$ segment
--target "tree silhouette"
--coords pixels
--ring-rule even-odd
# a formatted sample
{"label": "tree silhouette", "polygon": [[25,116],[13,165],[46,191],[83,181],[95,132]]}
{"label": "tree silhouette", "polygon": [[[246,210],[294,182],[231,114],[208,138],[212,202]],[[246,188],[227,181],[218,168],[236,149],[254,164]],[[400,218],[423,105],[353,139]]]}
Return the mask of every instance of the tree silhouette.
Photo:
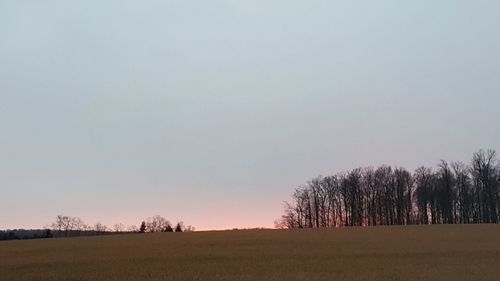
{"label": "tree silhouette", "polygon": [[174,232],[174,230],[170,224],[171,223],[167,224],[166,229],[165,227],[165,232]]}
{"label": "tree silhouette", "polygon": [[175,228],[175,232],[183,232],[183,224],[182,222],[178,222]]}
{"label": "tree silhouette", "polygon": [[145,233],[146,229],[146,222],[144,221],[142,221],[140,227],[139,232],[141,233]]}
{"label": "tree silhouette", "polygon": [[276,228],[311,228],[349,226],[384,225],[433,224],[478,223],[500,223],[500,164],[496,159],[496,154],[494,150],[480,151],[474,153],[471,166],[456,162],[450,164],[443,160],[438,164],[436,171],[425,167],[417,168],[413,174],[405,169],[383,166],[376,168],[359,168],[346,172],[324,177],[320,176],[313,179],[304,186],[298,187],[292,195],[292,203],[285,202],[284,213],[275,223]]}

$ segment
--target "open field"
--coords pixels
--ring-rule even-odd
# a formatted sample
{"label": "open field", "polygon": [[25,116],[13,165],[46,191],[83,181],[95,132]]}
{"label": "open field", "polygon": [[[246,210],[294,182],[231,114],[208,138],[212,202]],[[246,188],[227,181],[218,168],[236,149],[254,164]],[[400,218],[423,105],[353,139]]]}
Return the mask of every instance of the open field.
{"label": "open field", "polygon": [[384,227],[281,231],[277,230],[142,234],[132,235],[0,242],[0,281],[87,280],[232,280],[439,280],[500,280],[500,225],[438,225],[433,226]]}

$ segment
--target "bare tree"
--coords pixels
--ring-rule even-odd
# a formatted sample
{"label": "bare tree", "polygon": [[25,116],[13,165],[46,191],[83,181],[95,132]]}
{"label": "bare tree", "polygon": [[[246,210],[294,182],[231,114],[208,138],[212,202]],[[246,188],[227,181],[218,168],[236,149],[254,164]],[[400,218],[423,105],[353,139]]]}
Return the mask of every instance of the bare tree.
{"label": "bare tree", "polygon": [[66,237],[67,235],[68,237],[69,232],[74,231],[81,231],[85,229],[85,225],[82,219],[78,217],[74,217],[62,215],[58,215],[55,222],[51,225],[52,229],[60,232],[64,232]]}
{"label": "bare tree", "polygon": [[456,186],[457,196],[457,211],[459,215],[458,223],[472,223],[474,205],[473,207],[473,196],[470,177],[469,168],[461,162],[456,162],[452,164]]}
{"label": "bare tree", "polygon": [[474,185],[480,222],[489,223],[498,223],[499,199],[500,194],[499,193],[498,175],[499,171],[498,164],[496,160],[496,152],[492,150],[484,151],[485,150],[480,150],[473,155],[471,172]]}
{"label": "bare tree", "polygon": [[146,219],[146,223],[147,231],[150,232],[160,232],[165,231],[168,225],[171,225],[170,222],[163,217],[159,215],[155,215],[157,216],[150,217]]}
{"label": "bare tree", "polygon": [[131,225],[127,227],[127,231],[130,232],[139,232],[139,227],[136,226],[138,225]]}
{"label": "bare tree", "polygon": [[184,232],[193,232],[195,231],[195,227],[191,225],[187,225],[186,227],[185,225]]}
{"label": "bare tree", "polygon": [[107,226],[102,224],[99,222],[94,225],[94,231],[99,232],[106,232],[108,231],[108,227]]}
{"label": "bare tree", "polygon": [[123,232],[125,228],[125,226],[121,223],[117,223],[119,224],[114,224],[113,228],[114,232]]}

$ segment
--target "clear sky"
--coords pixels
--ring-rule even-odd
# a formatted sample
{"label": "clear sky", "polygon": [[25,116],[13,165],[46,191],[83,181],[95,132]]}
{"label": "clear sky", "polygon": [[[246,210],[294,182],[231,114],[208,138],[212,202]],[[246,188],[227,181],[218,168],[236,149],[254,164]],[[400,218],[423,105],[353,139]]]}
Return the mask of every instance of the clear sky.
{"label": "clear sky", "polygon": [[289,0],[161,1],[19,1],[0,0],[0,228],[40,227],[53,221],[57,214],[79,216],[86,222],[137,224],[146,217],[159,214],[174,222],[181,220],[200,229],[269,226],[281,215],[282,205],[295,188],[313,177],[364,166],[386,164],[403,166],[412,170],[420,165],[434,166],[440,159],[469,161],[473,152],[480,148],[500,149],[500,1],[427,0],[423,1],[293,1]]}

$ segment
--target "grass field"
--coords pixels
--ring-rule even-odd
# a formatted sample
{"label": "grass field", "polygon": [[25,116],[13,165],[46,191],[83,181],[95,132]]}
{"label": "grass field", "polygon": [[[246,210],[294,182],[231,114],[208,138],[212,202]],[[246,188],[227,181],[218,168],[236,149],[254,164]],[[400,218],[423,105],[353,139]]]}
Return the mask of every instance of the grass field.
{"label": "grass field", "polygon": [[277,230],[142,234],[130,235],[0,242],[0,281],[73,280],[131,280],[135,281],[148,280],[343,280],[495,280],[500,280],[500,225],[440,225],[435,226],[383,227],[281,231]]}

